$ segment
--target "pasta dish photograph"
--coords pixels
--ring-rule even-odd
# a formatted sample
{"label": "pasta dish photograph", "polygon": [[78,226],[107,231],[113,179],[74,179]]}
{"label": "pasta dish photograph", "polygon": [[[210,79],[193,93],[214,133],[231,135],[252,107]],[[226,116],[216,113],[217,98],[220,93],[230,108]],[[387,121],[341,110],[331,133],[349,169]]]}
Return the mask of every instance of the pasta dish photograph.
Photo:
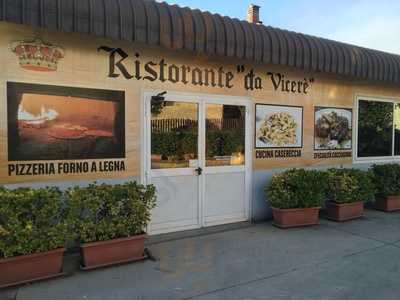
{"label": "pasta dish photograph", "polygon": [[297,107],[266,105],[257,105],[256,112],[256,148],[274,148],[297,147],[301,147],[302,143],[302,108]]}

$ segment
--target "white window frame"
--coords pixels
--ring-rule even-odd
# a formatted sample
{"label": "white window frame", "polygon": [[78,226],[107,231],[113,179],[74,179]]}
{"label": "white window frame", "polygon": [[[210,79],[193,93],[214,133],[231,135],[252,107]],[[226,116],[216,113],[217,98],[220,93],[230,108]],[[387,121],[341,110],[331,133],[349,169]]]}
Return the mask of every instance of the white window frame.
{"label": "white window frame", "polygon": [[359,101],[362,100],[379,102],[394,103],[392,104],[400,103],[400,99],[395,97],[375,96],[368,96],[359,94],[355,96],[354,111],[354,122],[353,127],[355,130],[355,134],[353,134],[353,143],[354,147],[353,156],[353,163],[359,164],[362,163],[379,163],[396,162],[400,162],[400,155],[394,155],[395,145],[395,127],[393,122],[392,145],[392,156],[385,156],[363,157],[358,157],[358,133],[359,127],[358,129],[359,111]]}
{"label": "white window frame", "polygon": [[[253,193],[252,189],[253,179],[253,152],[254,146],[253,142],[254,122],[254,108],[253,101],[248,97],[234,96],[213,94],[176,91],[172,90],[146,89],[141,89],[141,101],[140,108],[141,114],[140,118],[141,128],[141,135],[140,139],[141,143],[141,170],[140,179],[142,184],[150,184],[152,175],[151,164],[151,142],[148,138],[150,127],[149,104],[145,102],[152,96],[162,92],[167,91],[167,97],[176,101],[183,100],[187,102],[199,103],[204,101],[203,109],[205,109],[207,103],[224,104],[231,105],[246,106],[247,111],[246,116],[246,132],[245,137],[246,141],[245,156],[246,162],[244,166],[226,166],[221,168],[234,172],[239,170],[244,171],[246,179],[245,188],[246,197],[245,202],[245,212],[246,220],[252,221],[253,215]],[[215,174],[215,169],[211,167],[204,168],[205,174]],[[151,222],[148,227],[148,232],[152,235]],[[155,170],[155,172],[168,172],[168,168],[164,170]],[[203,147],[204,141],[199,141],[199,147]],[[200,186],[204,185],[204,179],[201,178]],[[215,223],[208,226],[220,225],[217,221]],[[204,222],[204,218],[201,216],[201,222]],[[203,205],[201,198],[199,205]],[[202,159],[205,163],[205,158]]]}

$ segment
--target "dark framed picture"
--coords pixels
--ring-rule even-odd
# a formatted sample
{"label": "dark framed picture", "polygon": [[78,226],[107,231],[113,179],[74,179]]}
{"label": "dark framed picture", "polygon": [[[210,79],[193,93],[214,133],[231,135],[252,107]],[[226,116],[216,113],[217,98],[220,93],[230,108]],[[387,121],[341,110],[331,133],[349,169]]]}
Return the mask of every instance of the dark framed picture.
{"label": "dark framed picture", "polygon": [[314,114],[314,150],[352,150],[352,109],[347,108],[325,107],[315,107]]}
{"label": "dark framed picture", "polygon": [[276,148],[303,148],[303,107],[297,106],[274,105],[266,104],[256,104],[255,123],[255,149]]}
{"label": "dark framed picture", "polygon": [[8,124],[8,160],[13,161],[100,159],[125,158],[125,93],[121,91],[116,91],[32,84],[7,82]]}

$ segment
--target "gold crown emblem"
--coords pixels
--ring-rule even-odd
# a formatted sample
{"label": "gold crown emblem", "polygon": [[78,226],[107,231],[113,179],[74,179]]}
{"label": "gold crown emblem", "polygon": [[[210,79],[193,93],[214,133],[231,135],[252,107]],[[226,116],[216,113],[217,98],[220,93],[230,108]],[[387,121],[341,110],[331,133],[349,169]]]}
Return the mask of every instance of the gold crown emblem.
{"label": "gold crown emblem", "polygon": [[59,60],[64,57],[64,52],[63,48],[46,43],[39,39],[32,41],[20,41],[16,42],[11,45],[11,50],[18,56],[20,65],[24,69],[36,71],[56,71]]}

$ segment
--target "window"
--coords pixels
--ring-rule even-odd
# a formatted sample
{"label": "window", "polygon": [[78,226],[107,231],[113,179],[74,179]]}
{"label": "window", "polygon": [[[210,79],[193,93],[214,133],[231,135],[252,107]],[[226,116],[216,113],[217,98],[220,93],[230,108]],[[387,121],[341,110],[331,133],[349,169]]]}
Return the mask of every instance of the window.
{"label": "window", "polygon": [[394,155],[400,155],[400,103],[395,103],[397,104],[394,104],[394,146]]}
{"label": "window", "polygon": [[215,166],[220,166],[245,165],[245,114],[246,110],[244,106],[215,104],[206,104],[206,166],[210,167]]}
{"label": "window", "polygon": [[357,153],[357,158],[393,158],[400,155],[400,104],[394,101],[390,101],[363,99],[362,98],[358,100],[358,118]]}
{"label": "window", "polygon": [[160,101],[152,100],[151,107],[151,161],[152,169],[162,169],[185,168],[196,166],[198,158],[198,122],[199,108],[197,103],[192,103],[172,101]]}

